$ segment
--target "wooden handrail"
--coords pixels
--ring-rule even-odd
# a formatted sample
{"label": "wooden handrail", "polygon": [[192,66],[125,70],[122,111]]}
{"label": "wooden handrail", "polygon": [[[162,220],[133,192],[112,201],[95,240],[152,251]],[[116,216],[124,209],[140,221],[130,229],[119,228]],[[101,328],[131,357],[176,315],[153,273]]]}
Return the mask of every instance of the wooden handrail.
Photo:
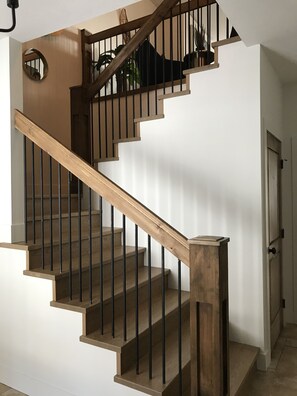
{"label": "wooden handrail", "polygon": [[[97,33],[91,35],[86,38],[86,41],[89,45],[100,41],[106,39],[128,32],[138,29],[150,18],[150,14],[146,16],[142,17],[126,23],[121,25],[116,26]],[[181,6],[177,5],[172,10],[172,14],[170,13],[167,14],[164,19],[168,19],[168,18],[177,16],[184,13],[197,9],[198,4],[200,8],[216,3],[216,0],[199,0],[199,2],[196,0],[191,0],[190,2],[182,3]]]}
{"label": "wooden handrail", "polygon": [[39,127],[18,110],[15,110],[15,127],[45,152],[89,187],[125,215],[131,220],[168,250],[185,264],[189,267],[189,246],[187,238],[172,227],[109,179],[96,170],[83,160]]}
{"label": "wooden handrail", "polygon": [[90,99],[94,97],[95,95],[107,82],[125,62],[155,28],[162,20],[167,14],[170,9],[175,6],[178,0],[164,0],[161,4],[155,11],[148,19],[139,30],[132,38],[128,43],[112,61],[103,71],[98,77],[93,84],[90,85],[86,90],[86,97]]}

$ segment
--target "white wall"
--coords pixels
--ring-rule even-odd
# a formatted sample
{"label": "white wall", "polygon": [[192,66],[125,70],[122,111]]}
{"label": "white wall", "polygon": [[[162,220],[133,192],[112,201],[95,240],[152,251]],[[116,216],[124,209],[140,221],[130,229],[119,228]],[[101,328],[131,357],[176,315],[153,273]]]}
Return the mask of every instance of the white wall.
{"label": "white wall", "polygon": [[82,318],[80,313],[53,308],[49,304],[52,299],[52,281],[29,277],[22,275],[26,265],[26,251],[0,248],[1,259],[0,264],[0,309],[1,315],[0,338],[0,382],[17,389],[31,396],[96,396],[100,395],[109,396],[135,396],[143,394],[113,382],[113,377],[116,372],[116,353],[79,342],[79,337],[82,333]]}
{"label": "white wall", "polygon": [[283,123],[284,127],[283,158],[287,160],[284,164],[284,169],[282,173],[283,177],[283,194],[282,198],[283,202],[283,224],[285,231],[285,238],[283,242],[283,258],[285,266],[284,270],[283,287],[284,297],[286,300],[286,306],[284,318],[286,322],[293,323],[297,323],[297,296],[296,292],[297,278],[297,249],[296,251],[297,242],[297,159],[297,84],[286,84],[283,89],[284,105]]}
{"label": "white wall", "polygon": [[14,108],[22,110],[23,97],[22,82],[22,64],[21,45],[16,41],[8,37],[0,40],[0,122],[1,134],[0,157],[0,171],[1,189],[5,194],[2,193],[0,199],[0,242],[10,242],[23,240],[24,234],[23,198],[23,140],[21,136],[14,128]]}
{"label": "white wall", "polygon": [[141,124],[141,142],[119,145],[119,162],[100,164],[100,170],[188,237],[206,234],[229,236],[231,240],[229,247],[230,315],[230,333],[232,339],[261,347],[265,351],[263,300],[262,221],[261,158],[260,72],[260,46],[247,48],[240,42],[219,49],[220,68],[191,76],[191,95],[167,100],[165,104],[165,119]]}

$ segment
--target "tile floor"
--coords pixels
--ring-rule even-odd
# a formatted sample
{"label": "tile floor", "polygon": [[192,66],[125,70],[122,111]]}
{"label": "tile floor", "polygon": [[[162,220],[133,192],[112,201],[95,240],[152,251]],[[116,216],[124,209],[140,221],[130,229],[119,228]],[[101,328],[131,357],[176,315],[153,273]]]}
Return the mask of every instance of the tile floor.
{"label": "tile floor", "polygon": [[[239,396],[297,396],[297,325],[287,325],[284,329],[277,343],[272,355],[272,362],[267,372],[262,372],[255,369],[244,386],[240,391]],[[0,396],[26,396],[25,394],[10,388],[0,383]]]}
{"label": "tile floor", "polygon": [[247,382],[241,390],[238,396],[297,396],[297,325],[287,325],[278,340],[275,348],[272,354],[272,362],[267,372],[263,372],[255,370],[249,378]]}
{"label": "tile floor", "polygon": [[0,384],[0,396],[26,396],[26,395],[7,386],[6,385]]}

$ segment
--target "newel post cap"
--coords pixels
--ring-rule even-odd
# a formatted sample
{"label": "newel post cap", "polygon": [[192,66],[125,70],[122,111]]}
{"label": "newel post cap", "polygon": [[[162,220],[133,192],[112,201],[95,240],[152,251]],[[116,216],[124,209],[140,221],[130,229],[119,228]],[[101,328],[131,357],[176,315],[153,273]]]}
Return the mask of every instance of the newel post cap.
{"label": "newel post cap", "polygon": [[229,242],[231,238],[219,236],[198,236],[194,238],[188,240],[189,245],[196,245],[215,246],[220,246]]}

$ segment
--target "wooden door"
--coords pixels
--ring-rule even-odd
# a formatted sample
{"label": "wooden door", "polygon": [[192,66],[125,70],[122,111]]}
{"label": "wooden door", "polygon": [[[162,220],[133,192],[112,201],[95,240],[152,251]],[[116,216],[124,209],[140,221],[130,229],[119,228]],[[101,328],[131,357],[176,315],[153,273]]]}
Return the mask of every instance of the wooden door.
{"label": "wooden door", "polygon": [[268,202],[268,234],[269,241],[268,245],[269,269],[270,315],[271,347],[272,349],[281,331],[282,323],[282,279],[281,256],[281,203],[280,190],[281,182],[280,178],[281,148],[281,142],[268,132],[267,135],[267,158]]}

